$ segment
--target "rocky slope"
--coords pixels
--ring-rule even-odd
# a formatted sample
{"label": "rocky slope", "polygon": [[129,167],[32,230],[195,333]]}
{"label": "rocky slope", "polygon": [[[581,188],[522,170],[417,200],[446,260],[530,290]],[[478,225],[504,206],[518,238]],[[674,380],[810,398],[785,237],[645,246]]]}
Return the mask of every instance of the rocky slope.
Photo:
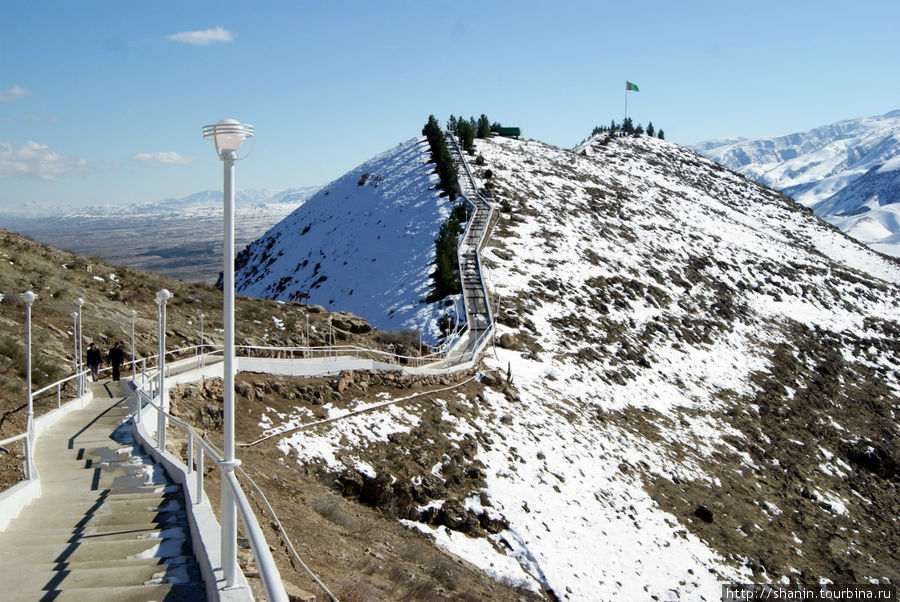
{"label": "rocky slope", "polygon": [[[84,299],[82,326],[85,347],[92,341],[105,353],[115,340],[125,342],[126,355],[131,356],[131,311],[135,309],[135,350],[139,357],[154,356],[157,349],[156,305],[153,299],[159,289],[166,288],[174,294],[167,304],[167,349],[174,349],[200,343],[199,314],[204,313],[204,338],[207,344],[221,344],[222,293],[211,286],[190,284],[107,264],[29,240],[11,232],[0,230],[0,439],[23,432],[25,424],[25,306],[20,294],[29,289],[38,295],[32,310],[33,384],[34,391],[73,373],[73,321],[74,301],[78,296]],[[305,323],[309,316],[312,344],[325,344],[326,321],[329,314],[321,308],[239,297],[236,304],[236,330],[239,344],[305,345],[305,336],[296,325]],[[0,490],[23,478],[21,444],[10,446],[11,454],[0,454]],[[55,391],[35,399],[35,414],[39,415],[56,406]],[[378,346],[370,335],[355,335],[338,330],[339,338]],[[62,392],[63,402],[73,396],[74,388],[70,384]]]}
{"label": "rocky slope", "polygon": [[[900,383],[900,267],[825,225],[799,204],[673,144],[649,138],[593,139],[572,152],[525,140],[478,140],[472,168],[496,193],[502,217],[485,252],[489,287],[498,309],[498,342],[474,380],[418,380],[389,375],[349,374],[311,381],[258,375],[239,380],[241,441],[273,437],[242,452],[281,500],[299,534],[327,528],[327,537],[305,537],[303,553],[335,577],[351,574],[369,599],[490,597],[489,588],[440,562],[421,563],[417,544],[405,544],[396,527],[403,525],[411,543],[427,537],[515,590],[503,589],[497,598],[538,597],[573,600],[719,600],[721,582],[892,582],[900,580],[897,417]],[[17,270],[2,291],[31,287],[61,304],[53,325],[64,332],[73,293],[62,285],[72,276],[67,258],[44,249],[42,267]],[[337,206],[330,221],[298,223],[323,230],[335,252],[378,236],[347,225],[347,206]],[[374,195],[363,169],[343,189],[345,203],[368,199],[371,213],[403,213],[376,205],[403,197]],[[300,336],[245,299],[248,322],[263,330],[253,339],[288,340]],[[73,283],[90,290],[88,302],[104,308],[113,279],[96,280],[82,267]],[[424,276],[420,270],[391,281],[396,301],[416,302]],[[355,283],[372,279],[372,272],[345,270],[333,305],[341,307]],[[179,392],[185,416],[208,404],[208,386]],[[137,289],[147,317],[155,284],[134,274],[120,295]],[[411,153],[409,178],[429,188],[429,166]],[[412,254],[396,243],[371,256],[379,263]],[[5,262],[31,243],[7,236]],[[185,305],[200,295],[187,289],[175,292]],[[60,355],[71,342],[61,335]],[[428,215],[441,214],[437,199]],[[169,314],[188,314],[190,304]],[[401,191],[403,177],[390,184]]]}
{"label": "rocky slope", "polygon": [[[594,139],[572,152],[529,141],[498,139],[476,142],[487,164],[472,168],[494,186],[503,215],[486,252],[489,287],[499,308],[501,346],[488,351],[479,383],[407,400],[409,393],[373,387],[368,377],[347,377],[339,400],[305,398],[260,409],[256,432],[273,434],[279,449],[304,470],[314,469],[352,500],[378,507],[504,581],[562,600],[719,599],[722,581],[842,582],[898,581],[898,406],[900,366],[900,324],[897,320],[900,268],[816,219],[808,209],[680,147],[651,138]],[[325,415],[334,421],[282,434],[282,429],[312,422]]]}

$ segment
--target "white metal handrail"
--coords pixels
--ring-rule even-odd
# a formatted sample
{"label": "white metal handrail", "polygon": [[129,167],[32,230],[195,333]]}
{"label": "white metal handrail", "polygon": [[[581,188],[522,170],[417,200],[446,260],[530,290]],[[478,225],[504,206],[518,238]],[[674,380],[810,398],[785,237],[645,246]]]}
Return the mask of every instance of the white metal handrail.
{"label": "white metal handrail", "polygon": [[[488,326],[474,340],[470,341],[466,351],[462,352],[457,358],[453,358],[456,362],[473,361],[479,352],[494,333],[494,319],[483,274],[480,251],[486,241],[490,223],[493,216],[494,206],[479,192],[469,165],[464,158],[454,135],[451,131],[448,135],[457,163],[463,166],[468,186],[473,192],[475,197],[474,201],[470,199],[464,194],[460,193],[464,200],[474,207],[475,211],[461,238],[460,248],[468,247],[467,240],[478,215],[487,208],[487,217],[482,216],[484,223],[478,241],[470,251],[474,257],[479,286],[485,307],[486,319]],[[461,279],[466,278],[462,263],[462,258],[465,252],[458,252],[458,264]],[[464,309],[467,311],[464,295]],[[452,355],[448,352],[448,361]],[[461,342],[463,338],[456,341]]]}
{"label": "white metal handrail", "polygon": [[217,450],[204,440],[189,423],[179,419],[162,409],[161,390],[153,394],[154,383],[158,383],[158,372],[148,374],[142,370],[142,383],[135,386],[138,397],[138,406],[135,418],[137,422],[143,421],[143,404],[150,406],[159,414],[165,415],[169,421],[182,427],[188,434],[187,462],[184,466],[187,474],[196,473],[197,504],[203,502],[204,454],[208,454],[224,477],[223,481],[233,493],[237,508],[237,512],[248,534],[248,538],[259,568],[260,578],[266,593],[267,600],[279,602],[288,600],[279,571],[254,513],[244,493],[232,471],[224,470],[223,465],[224,459]]}
{"label": "white metal handrail", "polygon": [[430,360],[438,360],[443,359],[444,353],[439,351],[419,356],[408,356],[360,346],[352,345],[328,346],[269,346],[235,345],[236,351],[244,350],[249,358],[253,356],[249,352],[256,351],[262,351],[270,353],[283,353],[288,354],[290,359],[296,359],[334,356],[339,353],[352,354],[358,358],[363,354],[385,358],[393,363],[399,363],[404,362],[418,366],[425,365]]}

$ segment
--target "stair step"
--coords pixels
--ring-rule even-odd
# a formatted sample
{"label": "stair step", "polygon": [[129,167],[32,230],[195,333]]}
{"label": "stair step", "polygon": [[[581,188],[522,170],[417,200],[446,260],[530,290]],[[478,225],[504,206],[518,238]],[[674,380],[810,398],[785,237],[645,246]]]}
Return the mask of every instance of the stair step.
{"label": "stair step", "polygon": [[151,528],[179,522],[185,520],[185,512],[182,510],[169,512],[128,512],[101,514],[66,514],[41,517],[41,512],[37,511],[18,517],[16,523],[21,521],[21,525],[15,525],[17,530],[49,528],[50,529],[70,528],[74,529],[90,527],[99,528],[106,528],[115,527],[120,529],[129,528]]}
{"label": "stair step", "polygon": [[67,528],[62,528],[31,530],[20,530],[3,533],[0,537],[0,542],[3,546],[24,545],[65,542],[70,543],[83,543],[89,541],[108,541],[134,539],[150,539],[183,538],[188,537],[182,526],[125,528],[117,527],[97,527],[91,526],[79,529]]}
{"label": "stair step", "polygon": [[[84,494],[76,497],[66,497],[63,504],[51,504],[54,508],[53,515],[91,511],[105,513],[113,510],[126,512],[137,510],[155,510],[163,512],[184,508],[184,501],[180,491],[142,492],[138,495],[122,496],[113,495],[108,489],[85,490]],[[26,516],[46,509],[47,503],[39,500],[24,508],[20,516]]]}
{"label": "stair step", "polygon": [[7,591],[11,590],[18,591],[28,588],[44,590],[68,590],[82,588],[114,587],[141,584],[145,585],[170,583],[175,584],[188,584],[196,581],[199,573],[194,566],[184,564],[170,565],[165,564],[157,565],[138,564],[134,565],[123,564],[113,567],[86,568],[82,567],[54,570],[41,567],[19,567],[0,578],[0,585]]}
{"label": "stair step", "polygon": [[134,566],[143,565],[147,566],[170,565],[197,565],[193,556],[186,555],[164,558],[153,557],[149,558],[111,559],[53,563],[30,563],[28,567],[42,567],[47,570],[69,570],[99,568],[111,568],[119,566]]}
{"label": "stair step", "polygon": [[157,584],[159,585],[86,588],[66,590],[42,590],[18,591],[3,598],[8,602],[33,601],[38,599],[51,600],[55,602],[95,602],[99,600],[115,600],[119,602],[146,602],[150,600],[164,600],[168,602],[174,602],[204,600],[206,596],[205,589],[202,584]]}
{"label": "stair step", "polygon": [[73,562],[116,559],[183,556],[186,539],[159,540],[155,539],[108,541],[89,541],[82,543],[39,544],[0,550],[0,564],[5,566],[38,563]]}

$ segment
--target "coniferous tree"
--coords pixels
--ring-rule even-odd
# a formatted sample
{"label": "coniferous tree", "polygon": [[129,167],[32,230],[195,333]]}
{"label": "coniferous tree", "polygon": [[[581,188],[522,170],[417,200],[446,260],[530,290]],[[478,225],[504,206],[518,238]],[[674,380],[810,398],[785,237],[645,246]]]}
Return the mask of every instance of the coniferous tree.
{"label": "coniferous tree", "polygon": [[449,195],[451,199],[455,198],[455,190],[458,183],[458,172],[447,147],[443,132],[435,117],[431,115],[423,129],[423,134],[428,140],[431,149],[432,157],[435,163],[441,186]]}
{"label": "coniferous tree", "polygon": [[491,131],[489,118],[483,113],[478,120],[477,137],[480,138],[486,138],[490,137]]}
{"label": "coniferous tree", "polygon": [[473,143],[475,136],[475,129],[470,122],[460,118],[457,125],[457,136],[464,150],[468,150],[473,147]]}
{"label": "coniferous tree", "polygon": [[664,132],[661,128],[658,133],[658,138],[662,140],[664,140],[665,139]]}
{"label": "coniferous tree", "polygon": [[651,120],[651,122],[649,122],[647,127],[646,132],[648,136],[653,137],[655,134],[655,130],[653,125]]}

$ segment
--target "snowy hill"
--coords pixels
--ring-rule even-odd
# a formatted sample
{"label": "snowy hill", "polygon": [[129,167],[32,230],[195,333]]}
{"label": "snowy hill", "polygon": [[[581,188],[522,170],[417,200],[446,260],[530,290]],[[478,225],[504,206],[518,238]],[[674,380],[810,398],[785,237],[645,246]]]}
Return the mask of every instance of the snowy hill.
{"label": "snowy hill", "polygon": [[[484,253],[488,286],[498,310],[499,345],[486,354],[478,388],[437,393],[430,400],[371,411],[284,436],[277,445],[288,457],[326,472],[349,492],[371,491],[368,499],[497,578],[566,600],[720,600],[722,582],[898,582],[898,492],[900,384],[900,267],[817,220],[807,208],[670,143],[645,137],[606,140],[597,137],[571,152],[526,140],[494,139],[475,142],[487,165],[471,167],[480,178],[489,168],[502,216]],[[310,295],[367,316],[415,307],[426,286],[429,239],[447,206],[433,194],[422,142],[414,140],[382,155],[331,185],[250,247],[242,275],[244,290],[286,295],[302,273],[301,288],[327,274]],[[320,408],[325,417],[370,406],[362,377],[349,375],[335,381],[342,400]],[[258,423],[265,433],[309,421],[318,415],[299,405],[285,413],[266,410]],[[449,449],[435,465],[427,452],[434,449]]]}
{"label": "snowy hill", "polygon": [[425,304],[422,300],[428,295],[434,254],[434,240],[442,223],[449,215],[452,203],[438,192],[427,142],[424,138],[410,140],[374,158],[327,186],[239,254],[235,288],[240,294],[284,300],[297,299],[299,295],[308,293],[310,303],[350,312],[365,318],[378,328],[396,330],[407,328],[423,329],[423,339],[434,343],[439,333],[437,321],[446,309],[442,304]]}
{"label": "snowy hill", "polygon": [[830,197],[811,206],[815,213],[853,237],[866,243],[872,248],[887,254],[900,257],[900,157],[896,157],[871,169],[853,181],[843,189]]}
{"label": "snowy hill", "polygon": [[[895,223],[896,210],[878,209],[870,204],[874,193],[878,195],[878,208],[900,202],[897,187],[890,182],[897,178],[884,175],[892,161],[900,155],[900,111],[893,111],[881,116],[848,120],[804,132],[779,137],[749,140],[740,138],[715,140],[698,143],[690,148],[721,164],[793,197],[804,205],[813,207],[816,214],[878,250],[900,256],[900,247],[891,237],[900,232],[890,226]],[[850,188],[859,179],[869,181]],[[852,220],[843,219],[850,214],[857,216]]]}

